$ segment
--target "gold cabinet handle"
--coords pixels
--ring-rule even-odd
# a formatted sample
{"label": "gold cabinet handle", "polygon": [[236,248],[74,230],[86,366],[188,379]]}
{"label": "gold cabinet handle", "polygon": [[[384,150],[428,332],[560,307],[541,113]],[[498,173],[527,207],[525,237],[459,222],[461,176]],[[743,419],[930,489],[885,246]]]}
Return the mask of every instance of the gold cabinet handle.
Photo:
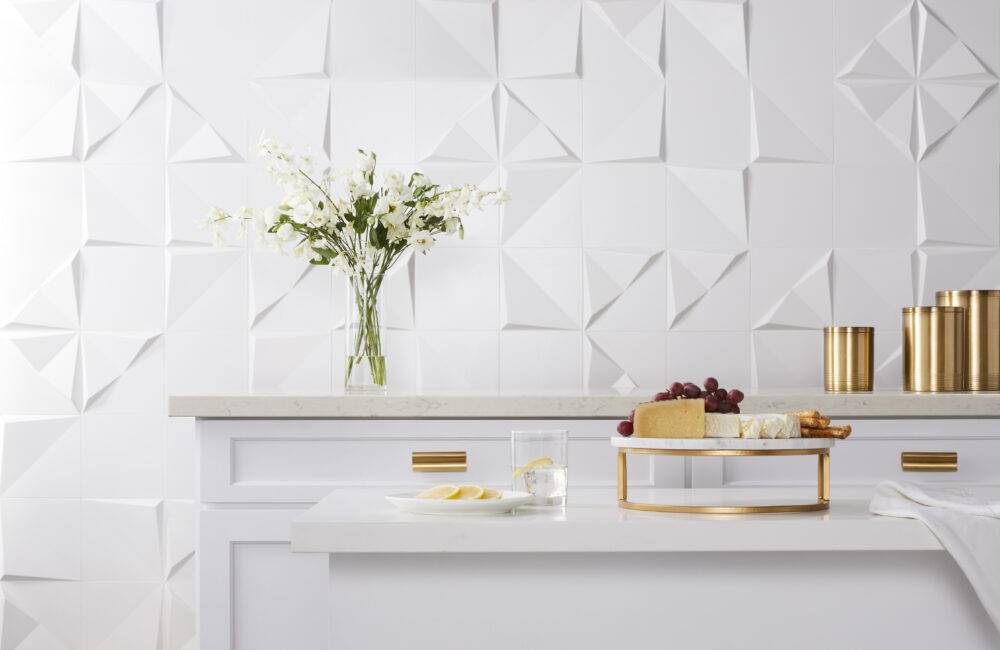
{"label": "gold cabinet handle", "polygon": [[467,451],[413,451],[412,456],[412,471],[417,472],[463,472],[467,470]]}
{"label": "gold cabinet handle", "polygon": [[958,468],[958,452],[901,452],[901,466],[903,471],[940,472],[955,472]]}

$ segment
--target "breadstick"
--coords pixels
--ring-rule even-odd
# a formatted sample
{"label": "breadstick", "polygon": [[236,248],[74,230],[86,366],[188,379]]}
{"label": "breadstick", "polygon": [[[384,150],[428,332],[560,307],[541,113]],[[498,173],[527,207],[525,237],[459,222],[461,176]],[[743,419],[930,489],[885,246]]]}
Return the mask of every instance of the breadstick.
{"label": "breadstick", "polygon": [[827,428],[830,424],[830,418],[825,416],[811,417],[812,416],[806,417],[800,416],[799,419],[802,426],[812,428]]}
{"label": "breadstick", "polygon": [[821,417],[820,411],[815,410],[802,410],[792,412],[792,414],[798,416],[800,419],[805,418],[816,418]]}
{"label": "breadstick", "polygon": [[846,439],[851,433],[851,429],[850,425],[845,425],[833,427],[821,428],[801,427],[801,437],[827,438]]}

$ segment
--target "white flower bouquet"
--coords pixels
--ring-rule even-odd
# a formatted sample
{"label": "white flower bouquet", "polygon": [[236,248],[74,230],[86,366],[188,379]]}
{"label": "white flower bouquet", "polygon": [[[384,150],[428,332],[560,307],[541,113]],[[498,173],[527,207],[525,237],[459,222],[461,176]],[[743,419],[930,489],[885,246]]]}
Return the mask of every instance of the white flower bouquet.
{"label": "white flower bouquet", "polygon": [[348,344],[344,387],[350,392],[383,392],[387,386],[379,303],[385,275],[410,247],[425,254],[440,236],[464,235],[463,219],[471,213],[507,200],[504,190],[484,190],[474,185],[442,186],[432,182],[418,170],[407,177],[395,169],[376,175],[376,154],[359,149],[354,170],[336,174],[329,168],[318,174],[310,155],[296,156],[288,145],[262,135],[257,147],[260,155],[267,160],[267,169],[285,194],[280,204],[261,209],[243,208],[233,214],[214,207],[201,225],[213,231],[216,244],[223,244],[230,227],[235,224],[238,236],[244,236],[250,226],[260,241],[279,251],[305,258],[312,264],[332,267],[348,278]]}

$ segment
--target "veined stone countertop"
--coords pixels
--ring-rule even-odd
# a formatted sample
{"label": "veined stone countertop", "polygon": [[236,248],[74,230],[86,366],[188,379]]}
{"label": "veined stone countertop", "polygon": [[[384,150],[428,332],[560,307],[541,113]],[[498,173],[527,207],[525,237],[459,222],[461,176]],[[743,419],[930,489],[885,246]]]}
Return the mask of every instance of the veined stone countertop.
{"label": "veined stone countertop", "polygon": [[[429,393],[392,394],[382,396],[245,394],[170,396],[169,415],[179,417],[225,418],[427,419],[622,419],[638,402],[650,400],[649,394],[622,395],[612,394],[539,394],[469,393],[457,394]],[[954,393],[920,394],[892,391],[846,394],[830,394],[818,389],[796,391],[747,394],[741,408],[743,413],[764,413],[816,409],[829,416],[839,418],[1000,418],[1000,393]]]}

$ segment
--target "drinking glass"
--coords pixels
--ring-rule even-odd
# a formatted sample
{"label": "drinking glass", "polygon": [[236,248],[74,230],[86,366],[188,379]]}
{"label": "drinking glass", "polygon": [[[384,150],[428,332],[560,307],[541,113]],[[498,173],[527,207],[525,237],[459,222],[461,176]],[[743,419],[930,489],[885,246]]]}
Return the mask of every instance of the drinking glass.
{"label": "drinking glass", "polygon": [[568,430],[516,430],[511,433],[512,478],[514,490],[526,492],[534,496],[533,505],[554,506],[565,506],[566,500],[568,473],[567,454]]}

